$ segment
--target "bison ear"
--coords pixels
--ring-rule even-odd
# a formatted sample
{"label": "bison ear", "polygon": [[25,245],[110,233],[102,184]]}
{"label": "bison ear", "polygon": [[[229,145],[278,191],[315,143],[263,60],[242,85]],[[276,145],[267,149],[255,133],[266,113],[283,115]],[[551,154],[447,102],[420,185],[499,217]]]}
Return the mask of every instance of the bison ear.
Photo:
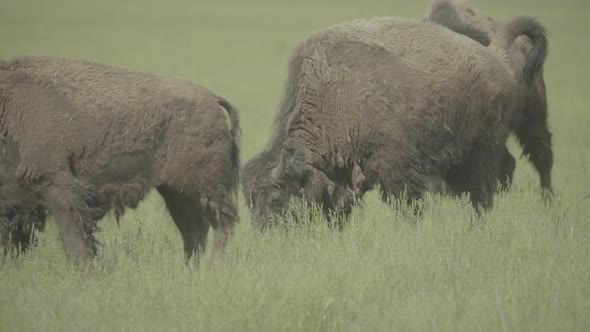
{"label": "bison ear", "polygon": [[277,180],[282,180],[287,178],[299,181],[303,177],[304,171],[304,153],[299,150],[295,150],[289,151],[285,149],[281,149],[281,154],[278,165],[272,171],[272,177]]}

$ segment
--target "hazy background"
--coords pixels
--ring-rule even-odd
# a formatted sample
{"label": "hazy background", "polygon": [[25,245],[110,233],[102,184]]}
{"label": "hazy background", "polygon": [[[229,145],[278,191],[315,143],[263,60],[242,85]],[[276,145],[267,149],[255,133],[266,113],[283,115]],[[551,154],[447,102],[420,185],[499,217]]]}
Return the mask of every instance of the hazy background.
{"label": "hazy background", "polygon": [[[278,231],[259,237],[250,226],[249,214],[240,196],[242,221],[225,257],[197,268],[182,265],[182,240],[155,193],[124,217],[119,228],[111,217],[100,222],[102,247],[93,272],[83,273],[72,269],[64,257],[52,223],[36,250],[16,261],[8,260],[0,267],[0,331],[53,330],[184,330],[199,331],[258,330],[279,331],[440,330],[493,331],[586,330],[590,329],[590,200],[580,204],[579,198],[590,189],[589,72],[588,16],[590,3],[583,0],[482,0],[473,2],[491,16],[502,21],[521,14],[537,16],[548,29],[550,50],[545,72],[555,156],[553,177],[557,198],[553,206],[545,208],[540,202],[538,177],[526,159],[518,160],[512,192],[497,196],[496,207],[486,227],[471,229],[467,226],[471,210],[465,200],[430,199],[424,218],[413,226],[404,211],[393,211],[370,195],[343,233],[332,232],[321,224],[294,230],[288,235]],[[273,115],[282,95],[289,54],[298,41],[318,29],[347,20],[377,16],[423,17],[430,1],[363,0],[317,1],[201,1],[164,1],[0,0],[0,57],[41,54],[80,58],[194,80],[225,96],[241,109],[242,159],[246,161],[266,145]],[[511,138],[511,149],[517,157],[522,153]]]}

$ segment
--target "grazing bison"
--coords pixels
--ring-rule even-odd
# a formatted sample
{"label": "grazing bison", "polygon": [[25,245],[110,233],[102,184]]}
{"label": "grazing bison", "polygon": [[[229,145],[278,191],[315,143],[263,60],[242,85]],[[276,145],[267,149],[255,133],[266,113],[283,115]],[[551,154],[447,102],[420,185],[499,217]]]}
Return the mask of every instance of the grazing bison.
{"label": "grazing bison", "polygon": [[186,81],[79,60],[53,57],[20,57],[0,64],[0,146],[0,199],[9,204],[30,207],[42,206],[55,216],[66,253],[76,261],[94,257],[97,248],[93,234],[97,221],[109,211],[114,210],[117,221],[126,208],[135,208],[151,188],[155,188],[161,195],[171,216],[182,235],[186,256],[190,257],[204,249],[210,225],[215,229],[214,252],[224,247],[238,219],[235,197],[239,179],[239,157],[238,144],[239,122],[237,111],[230,103],[200,85]]}
{"label": "grazing bison", "polygon": [[35,233],[44,230],[47,215],[45,210],[39,207],[35,208],[31,208],[16,206],[10,206],[0,201],[0,246],[2,246],[5,254],[12,251],[16,254],[24,252],[37,243]]}
{"label": "grazing bison", "polygon": [[[540,177],[541,188],[550,198],[553,192],[551,180],[551,173],[553,162],[553,156],[551,140],[552,135],[547,124],[547,98],[542,66],[532,84],[528,84],[521,75],[519,71],[533,50],[533,43],[526,35],[517,38],[509,50],[511,65],[519,80],[516,97],[520,99],[520,107],[515,108],[511,117],[510,128],[516,135],[523,148],[523,154],[532,162]],[[489,40],[499,32],[505,24],[497,21],[483,14],[468,2],[461,0],[434,0],[429,13],[427,19],[480,42],[485,46],[489,45]],[[511,184],[516,162],[506,147],[500,171],[500,177],[503,187],[507,188]],[[482,31],[488,38],[481,35],[472,31]]]}
{"label": "grazing bison", "polygon": [[545,58],[546,44],[543,27],[532,19],[519,17],[503,27],[495,37],[490,48],[435,24],[392,18],[379,18],[339,24],[313,34],[297,46],[290,60],[285,95],[275,119],[273,137],[267,149],[243,165],[242,189],[252,211],[254,224],[264,228],[273,215],[285,215],[292,197],[303,198],[307,203],[325,205],[329,211],[337,205],[350,205],[354,203],[349,197],[359,197],[378,184],[384,201],[405,191],[410,200],[419,198],[429,185],[430,178],[442,176],[455,191],[469,193],[474,207],[492,208],[500,161],[508,132],[508,123],[516,103],[513,97],[516,81],[509,66],[506,52],[518,36],[526,33],[534,42],[534,48],[522,69],[527,80],[534,81]]}

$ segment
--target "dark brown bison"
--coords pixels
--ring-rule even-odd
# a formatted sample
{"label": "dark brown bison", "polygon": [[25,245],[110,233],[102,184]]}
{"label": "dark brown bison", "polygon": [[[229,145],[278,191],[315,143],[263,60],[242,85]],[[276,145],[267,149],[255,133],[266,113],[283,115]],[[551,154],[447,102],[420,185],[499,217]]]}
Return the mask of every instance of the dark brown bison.
{"label": "dark brown bison", "polygon": [[67,255],[78,261],[93,257],[97,249],[93,233],[97,221],[113,209],[117,218],[128,208],[135,208],[151,188],[155,188],[161,195],[171,216],[181,233],[187,258],[202,251],[205,247],[209,225],[215,229],[214,252],[224,247],[238,219],[235,197],[239,179],[239,157],[238,144],[239,122],[237,111],[230,103],[203,87],[191,82],[79,60],[53,57],[20,57],[0,64],[0,147],[0,200],[8,204],[27,207],[42,206],[55,216]]}
{"label": "dark brown bison", "polygon": [[522,69],[528,82],[535,79],[544,60],[547,46],[543,27],[530,18],[519,17],[503,27],[494,38],[489,48],[433,23],[391,18],[379,18],[339,24],[313,34],[297,46],[290,60],[285,95],[274,123],[274,134],[268,148],[243,166],[242,189],[252,211],[254,224],[266,227],[272,215],[284,215],[293,197],[302,198],[311,205],[321,204],[327,212],[345,205],[344,212],[355,201],[349,197],[359,197],[379,184],[383,200],[388,200],[405,191],[409,199],[418,199],[427,188],[432,177],[443,176],[448,185],[458,192],[469,192],[474,207],[492,208],[502,154],[505,145],[512,108],[516,107],[514,93],[517,82],[512,73],[506,52],[518,36],[526,33],[534,42],[534,48]]}
{"label": "dark brown bison", "polygon": [[[551,173],[553,162],[553,156],[551,140],[552,135],[547,125],[547,99],[542,65],[538,74],[534,79],[532,84],[527,83],[519,71],[533,50],[533,43],[528,36],[524,35],[517,38],[509,49],[510,60],[511,66],[519,79],[516,96],[519,100],[520,107],[515,108],[511,117],[510,128],[511,132],[515,133],[523,149],[523,154],[532,162],[540,177],[541,188],[550,198],[553,192],[551,180]],[[492,38],[500,31],[505,23],[499,22],[481,12],[467,1],[461,0],[434,0],[427,16],[427,20],[447,27],[453,31],[471,38],[487,46]],[[500,179],[505,189],[511,184],[516,163],[514,158],[506,147],[500,170]],[[484,32],[484,36],[474,31]]]}
{"label": "dark brown bison", "polygon": [[12,252],[16,254],[26,251],[37,243],[36,232],[44,231],[47,214],[42,207],[30,208],[18,206],[10,206],[0,201],[0,246],[2,246],[5,254]]}

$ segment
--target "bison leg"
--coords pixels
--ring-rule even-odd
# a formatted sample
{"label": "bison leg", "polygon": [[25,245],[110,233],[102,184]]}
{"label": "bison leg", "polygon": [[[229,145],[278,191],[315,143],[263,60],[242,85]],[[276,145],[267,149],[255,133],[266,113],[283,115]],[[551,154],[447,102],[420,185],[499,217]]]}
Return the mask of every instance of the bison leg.
{"label": "bison leg", "polygon": [[330,227],[334,227],[341,232],[349,221],[353,206],[356,204],[354,193],[349,189],[341,185],[337,185],[331,197],[330,203],[332,205],[324,211]]}
{"label": "bison leg", "polygon": [[207,210],[206,216],[209,220],[209,224],[213,227],[215,234],[214,232],[213,254],[220,254],[225,248],[230,239],[233,235],[235,224],[238,222],[237,207],[234,200],[223,194],[213,201],[209,200],[205,205]]}
{"label": "bison leg", "polygon": [[525,124],[519,128],[516,132],[519,141],[523,147],[523,152],[533,164],[539,175],[542,190],[550,197],[553,193],[551,179],[551,172],[553,164],[553,154],[551,144],[551,134],[547,126],[546,119],[529,118]]}
{"label": "bison leg", "polygon": [[342,230],[352,210],[355,196],[351,189],[346,185],[336,183],[328,178],[324,172],[318,170],[312,166],[306,166],[307,179],[304,188],[305,195],[307,200],[310,205],[316,205],[321,206],[323,214],[327,221],[329,226],[337,229]]}
{"label": "bison leg", "polygon": [[50,189],[46,196],[46,204],[47,208],[55,217],[56,222],[58,226],[60,236],[63,242],[66,255],[76,263],[87,261],[95,256],[97,251],[96,241],[93,235],[96,223],[91,216],[90,210],[84,200],[84,195],[78,184],[71,182],[65,185],[60,185]]}
{"label": "bison leg", "polygon": [[512,183],[513,179],[514,170],[515,170],[516,161],[506,146],[504,150],[502,162],[500,168],[499,175],[501,190],[508,190]]}
{"label": "bison leg", "polygon": [[235,224],[234,222],[222,222],[213,228],[215,229],[213,247],[213,254],[217,254],[222,252],[233,235]]}
{"label": "bison leg", "polygon": [[395,202],[391,198],[399,199],[401,195],[404,195],[406,205],[411,208],[414,215],[419,217],[420,213],[418,206],[412,203],[423,199],[424,193],[429,189],[429,177],[414,171],[415,165],[408,163],[400,166],[399,161],[393,160],[386,154],[376,155],[365,164],[365,188],[371,188],[376,183],[380,185],[381,200],[385,203],[391,205]]}
{"label": "bison leg", "polygon": [[184,243],[184,248],[185,254],[187,261],[196,255],[198,259],[205,249],[207,241],[207,237],[209,229],[209,224],[203,215],[203,211],[198,198],[193,195],[185,194],[164,184],[156,188],[164,200],[170,215],[180,232]]}
{"label": "bison leg", "polygon": [[[381,184],[381,198],[383,202],[390,205],[394,203],[393,199],[398,198],[403,194],[405,194],[405,206],[410,209],[411,213],[416,217],[421,217],[421,211],[415,203],[423,199],[423,193],[425,192],[408,186],[405,190],[401,190],[391,191],[386,188],[388,187]],[[402,206],[404,204],[402,201]]]}
{"label": "bison leg", "polygon": [[409,174],[400,174],[399,179],[397,177],[392,181],[388,182],[380,180],[381,200],[387,204],[394,204],[393,198],[400,199],[403,194],[405,199],[405,204],[411,211],[415,217],[420,217],[421,213],[420,208],[415,203],[423,199],[424,195],[428,187],[426,181],[417,176]]}
{"label": "bison leg", "polygon": [[498,186],[497,175],[499,171],[502,153],[495,149],[491,149],[475,148],[463,163],[450,169],[446,177],[447,184],[453,192],[458,193],[466,192],[470,194],[471,203],[478,213],[481,214],[481,209],[488,211],[492,209],[493,205],[493,198]]}
{"label": "bison leg", "polygon": [[43,231],[46,219],[46,213],[44,209],[40,207],[35,208],[23,207],[12,207],[0,202],[0,243],[4,248],[5,255],[10,251],[14,250],[16,254],[23,253],[36,244],[37,240],[35,234],[36,232]]}

